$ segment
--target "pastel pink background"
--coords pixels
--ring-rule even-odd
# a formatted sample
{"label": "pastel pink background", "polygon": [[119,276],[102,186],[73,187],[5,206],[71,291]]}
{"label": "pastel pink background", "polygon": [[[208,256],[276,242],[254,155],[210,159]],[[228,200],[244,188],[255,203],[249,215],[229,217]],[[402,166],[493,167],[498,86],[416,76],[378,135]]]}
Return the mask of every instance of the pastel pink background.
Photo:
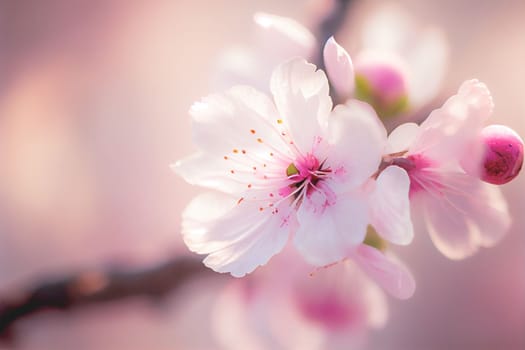
{"label": "pastel pink background", "polygon": [[[186,254],[179,236],[180,212],[196,191],[170,172],[169,164],[193,151],[187,110],[192,102],[211,91],[209,82],[216,67],[214,60],[225,47],[250,44],[253,13],[260,10],[293,17],[307,24],[313,22],[314,1],[171,0],[139,1],[67,0],[0,0],[0,294],[29,286],[49,275],[56,276],[81,268],[119,263],[131,266],[150,266],[176,254]],[[390,300],[391,318],[385,330],[371,332],[369,349],[399,350],[482,349],[525,349],[525,176],[503,187],[515,220],[510,234],[498,245],[462,262],[449,261],[438,253],[424,234],[417,235],[413,245],[397,251],[412,269],[419,284],[415,296],[408,301]],[[422,21],[442,26],[451,41],[451,62],[443,91],[452,94],[463,80],[477,77],[490,87],[496,106],[493,122],[509,125],[525,137],[525,2],[519,0],[423,1],[398,1]],[[43,313],[19,323],[19,349],[212,349],[205,313],[216,286],[195,285],[206,292],[177,294],[160,307],[133,300],[65,313]],[[351,36],[365,14],[381,1],[369,1],[355,6],[340,37]]]}

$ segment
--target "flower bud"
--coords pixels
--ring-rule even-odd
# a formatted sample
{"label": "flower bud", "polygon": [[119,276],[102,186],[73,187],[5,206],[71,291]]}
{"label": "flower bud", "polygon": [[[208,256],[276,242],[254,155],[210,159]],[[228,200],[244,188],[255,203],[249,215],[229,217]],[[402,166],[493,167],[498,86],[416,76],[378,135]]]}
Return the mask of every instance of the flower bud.
{"label": "flower bud", "polygon": [[482,166],[480,178],[486,182],[499,185],[504,184],[514,179],[519,173],[522,167],[524,156],[524,148],[523,141],[517,133],[508,127],[501,125],[491,125],[484,128],[481,133],[481,142],[485,145],[485,150],[482,160]]}
{"label": "flower bud", "polygon": [[387,117],[394,116],[406,111],[408,108],[408,87],[406,76],[402,68],[397,61],[384,59],[372,58],[366,58],[358,61],[356,65],[355,97],[372,105],[380,117]]}

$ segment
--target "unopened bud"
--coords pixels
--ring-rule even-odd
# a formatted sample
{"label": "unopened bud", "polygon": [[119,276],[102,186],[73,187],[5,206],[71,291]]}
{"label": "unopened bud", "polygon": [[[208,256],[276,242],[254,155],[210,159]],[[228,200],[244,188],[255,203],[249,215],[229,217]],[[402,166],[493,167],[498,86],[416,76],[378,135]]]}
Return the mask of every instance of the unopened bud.
{"label": "unopened bud", "polygon": [[481,140],[485,147],[485,152],[482,159],[482,166],[480,178],[486,182],[499,185],[507,183],[515,178],[519,173],[522,167],[524,158],[524,148],[523,141],[515,131],[508,127],[501,125],[491,125],[484,128],[481,133]]}
{"label": "unopened bud", "polygon": [[372,105],[380,117],[388,117],[400,114],[408,109],[408,91],[406,77],[400,66],[394,62],[390,62],[385,59],[364,59],[359,61],[355,68],[356,74],[355,97]]}

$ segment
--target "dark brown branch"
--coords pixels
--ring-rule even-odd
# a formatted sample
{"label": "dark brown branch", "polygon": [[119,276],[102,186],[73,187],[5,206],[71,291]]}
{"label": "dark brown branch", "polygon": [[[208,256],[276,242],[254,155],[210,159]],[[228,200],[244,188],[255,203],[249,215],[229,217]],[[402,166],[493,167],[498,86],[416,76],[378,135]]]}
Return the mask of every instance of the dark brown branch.
{"label": "dark brown branch", "polygon": [[204,266],[200,260],[193,258],[185,257],[175,259],[155,268],[138,271],[115,271],[107,273],[99,271],[87,271],[58,280],[41,285],[15,300],[9,300],[0,301],[0,337],[5,339],[9,337],[11,327],[16,321],[39,311],[50,309],[65,310],[100,302],[107,302],[134,296],[143,296],[157,299],[177,289],[191,278],[216,275]]}

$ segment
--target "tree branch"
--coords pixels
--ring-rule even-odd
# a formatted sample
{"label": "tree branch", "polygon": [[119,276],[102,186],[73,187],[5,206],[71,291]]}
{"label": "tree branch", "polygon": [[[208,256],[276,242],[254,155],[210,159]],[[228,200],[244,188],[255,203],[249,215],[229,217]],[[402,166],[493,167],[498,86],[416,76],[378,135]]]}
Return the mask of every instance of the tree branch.
{"label": "tree branch", "polygon": [[84,306],[94,303],[108,302],[134,296],[143,296],[158,299],[175,290],[192,278],[206,276],[219,276],[204,266],[201,261],[194,258],[180,257],[157,267],[138,271],[127,271],[119,270],[106,273],[99,271],[87,271],[40,285],[16,300],[9,300],[0,301],[0,337],[6,339],[11,337],[11,327],[18,320],[42,310],[50,309],[63,310]]}

